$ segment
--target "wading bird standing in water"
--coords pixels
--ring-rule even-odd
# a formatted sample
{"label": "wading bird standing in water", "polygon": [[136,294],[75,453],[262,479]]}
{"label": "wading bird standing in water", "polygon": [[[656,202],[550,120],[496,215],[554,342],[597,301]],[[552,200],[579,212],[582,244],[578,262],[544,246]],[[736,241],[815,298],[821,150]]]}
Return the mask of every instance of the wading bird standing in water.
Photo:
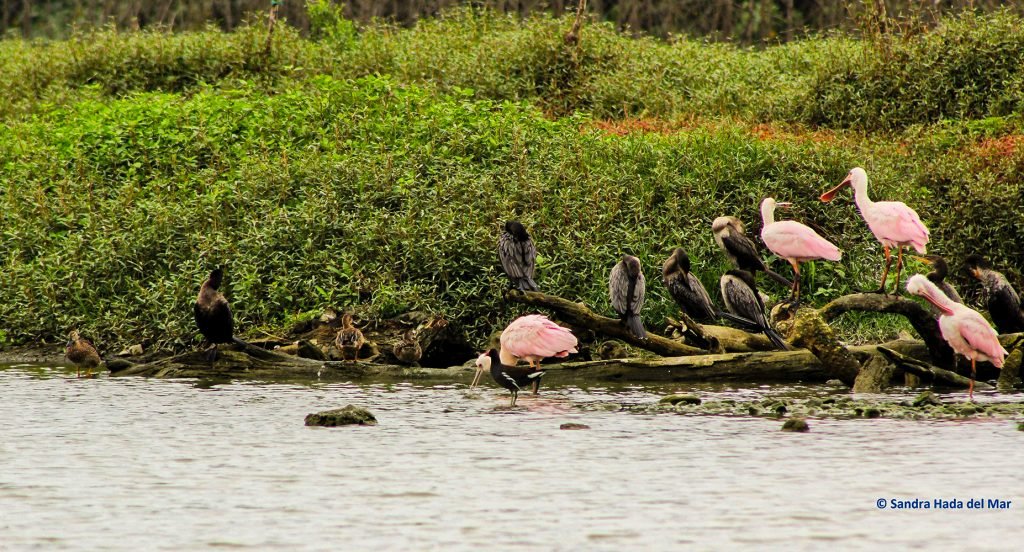
{"label": "wading bird standing in water", "polygon": [[527,367],[521,367],[503,364],[498,351],[491,349],[481,354],[476,361],[477,375],[474,380],[479,379],[479,375],[489,370],[494,381],[511,392],[511,398],[510,407],[515,407],[519,391],[526,387],[533,385],[535,395],[544,372]]}
{"label": "wading bird standing in water", "polygon": [[781,275],[769,269],[760,257],[756,244],[746,236],[744,225],[738,218],[731,216],[716,217],[712,224],[712,229],[715,241],[722,250],[737,268],[751,273],[755,278],[758,271],[764,272],[779,283],[788,287],[792,287],[792,282]]}
{"label": "wading bird standing in water", "polygon": [[[569,329],[559,326],[544,316],[534,314],[518,318],[508,325],[500,337],[500,350],[496,353],[501,365],[508,367],[515,367],[519,360],[526,360],[533,371],[539,371],[541,359],[552,357],[564,358],[577,351],[577,339]],[[470,387],[476,386],[484,369],[478,364],[478,368]],[[539,391],[539,379],[534,381],[534,392]]]}
{"label": "wading bird standing in water", "polygon": [[537,253],[535,245],[523,225],[515,220],[506,222],[504,229],[499,238],[498,254],[503,268],[510,279],[512,287],[521,291],[538,291],[539,289],[534,279],[535,265]]}
{"label": "wading bird standing in water", "polygon": [[343,360],[357,362],[360,349],[361,349],[365,342],[364,336],[360,330],[354,326],[351,314],[346,312],[343,316],[342,321],[342,326],[337,335],[335,341],[335,345],[341,355]]}
{"label": "wading bird standing in water", "polygon": [[1002,273],[991,269],[989,264],[983,256],[971,253],[965,260],[965,266],[970,275],[981,282],[985,293],[987,307],[994,323],[999,332],[1003,334],[1010,333],[1024,332],[1024,307],[1018,294]]}
{"label": "wading bird standing in water", "polygon": [[609,292],[612,305],[629,331],[639,339],[646,339],[646,333],[640,313],[645,300],[645,280],[639,259],[630,255],[623,255],[622,260],[613,267],[609,279]]}
{"label": "wading bird standing in water", "polygon": [[735,315],[751,321],[762,332],[779,348],[783,350],[789,350],[790,348],[782,337],[770,326],[763,302],[756,288],[756,284],[752,274],[743,270],[730,270],[720,277],[721,294],[728,310]]}
{"label": "wading bird standing in water", "polygon": [[997,333],[979,313],[959,303],[954,302],[943,294],[936,285],[920,274],[909,277],[906,288],[909,293],[923,297],[941,312],[938,323],[941,335],[955,352],[971,360],[971,380],[968,393],[973,399],[973,386],[976,373],[976,361],[989,361],[997,368],[1001,369],[1008,353],[1000,344]]}
{"label": "wading bird standing in water", "polygon": [[892,263],[890,250],[893,246],[897,248],[897,270],[894,294],[898,294],[900,287],[900,274],[902,267],[902,248],[910,245],[920,254],[926,253],[926,245],[929,240],[929,232],[915,211],[902,202],[888,201],[875,202],[870,199],[867,192],[868,180],[865,170],[857,166],[849,172],[847,176],[839,185],[819,196],[822,202],[830,202],[842,187],[849,185],[854,189],[855,201],[863,218],[878,241],[882,243],[886,263],[883,271],[880,288],[875,293],[885,293],[887,276]]}
{"label": "wading bird standing in water", "polygon": [[198,329],[211,346],[208,352],[208,360],[213,361],[217,356],[217,345],[223,343],[230,343],[234,341],[233,332],[233,321],[229,303],[219,289],[223,279],[223,271],[219,267],[213,270],[201,286],[194,307],[194,316]]}
{"label": "wading bird standing in water", "polygon": [[101,359],[96,349],[91,342],[81,337],[77,330],[72,330],[69,335],[69,339],[65,351],[67,360],[71,361],[76,367],[76,377],[82,378],[81,370],[84,368],[87,371],[85,377],[89,378],[93,376],[92,369],[97,367],[101,363]]}
{"label": "wading bird standing in water", "polygon": [[791,292],[790,301],[798,304],[800,299],[800,263],[820,259],[840,261],[842,254],[836,246],[805,225],[791,220],[775,221],[774,214],[776,206],[787,207],[792,204],[785,202],[777,203],[774,198],[768,197],[762,201],[761,208],[763,223],[761,236],[768,249],[780,257],[785,259],[792,265],[794,272],[793,286]]}

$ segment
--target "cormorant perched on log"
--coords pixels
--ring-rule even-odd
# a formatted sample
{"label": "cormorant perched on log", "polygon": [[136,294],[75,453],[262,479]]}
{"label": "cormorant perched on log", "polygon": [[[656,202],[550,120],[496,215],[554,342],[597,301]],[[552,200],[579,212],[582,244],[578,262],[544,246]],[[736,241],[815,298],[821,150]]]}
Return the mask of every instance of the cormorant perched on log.
{"label": "cormorant perched on log", "polygon": [[783,350],[789,350],[790,348],[781,336],[770,326],[763,302],[756,288],[756,284],[753,276],[750,272],[742,270],[730,270],[720,277],[720,286],[723,299],[729,311],[740,317],[753,321],[757,328],[761,331],[778,347]]}
{"label": "cormorant perched on log", "polygon": [[535,272],[536,248],[525,228],[519,221],[507,221],[504,230],[499,238],[498,254],[503,268],[511,281],[511,286],[521,291],[538,291],[539,289],[533,278]]}
{"label": "cormorant perched on log", "polygon": [[223,271],[219,267],[213,270],[201,286],[194,307],[194,316],[198,328],[208,343],[212,345],[208,353],[211,361],[215,360],[217,355],[217,345],[223,343],[230,343],[235,341],[233,334],[233,321],[229,303],[219,289],[223,279]]}
{"label": "cormorant perched on log", "polygon": [[717,310],[714,306],[708,293],[700,281],[691,271],[691,264],[687,253],[681,248],[676,248],[663,265],[663,281],[670,294],[680,308],[695,321],[702,322],[714,322],[717,317]]}
{"label": "cormorant perched on log", "polygon": [[365,342],[364,336],[360,330],[354,326],[351,313],[345,313],[342,318],[342,327],[339,331],[335,340],[335,344],[343,359],[343,360],[357,362],[359,352]]}
{"label": "cormorant perched on log", "polygon": [[1001,334],[1024,332],[1024,307],[1018,294],[1003,274],[990,268],[990,264],[982,255],[972,254],[965,259],[965,267],[972,276],[981,282],[985,293],[988,310],[996,327]]}
{"label": "cormorant perched on log", "polygon": [[609,292],[612,305],[630,332],[640,339],[646,339],[646,333],[640,313],[645,300],[645,280],[639,259],[630,255],[623,255],[622,260],[614,266],[610,274],[609,283]]}
{"label": "cormorant perched on log", "polygon": [[76,367],[76,377],[82,378],[81,369],[86,369],[86,378],[93,377],[92,369],[97,367],[101,363],[101,359],[97,350],[91,342],[81,337],[77,330],[72,330],[69,335],[69,340],[66,346],[65,352],[67,360],[71,361]]}
{"label": "cormorant perched on log", "polygon": [[749,272],[756,277],[757,271],[762,271],[782,285],[792,288],[793,282],[768,268],[761,258],[754,242],[746,236],[744,225],[738,218],[731,216],[720,216],[713,221],[712,226],[715,241],[718,245],[737,268]]}
{"label": "cormorant perched on log", "polygon": [[497,350],[491,349],[480,355],[476,361],[477,375],[484,371],[489,370],[494,381],[512,393],[510,407],[514,407],[520,391],[532,385],[536,394],[540,380],[544,373],[529,367],[510,366],[502,364]]}
{"label": "cormorant perched on log", "polygon": [[962,298],[951,284],[944,279],[948,276],[948,265],[945,259],[939,255],[929,254],[928,255],[914,256],[915,259],[932,267],[933,270],[926,275],[927,279],[937,286],[947,298],[957,303],[963,303]]}
{"label": "cormorant perched on log", "polygon": [[411,365],[417,365],[422,356],[422,349],[412,327],[403,334],[403,338],[394,344],[393,351],[394,356],[401,362]]}

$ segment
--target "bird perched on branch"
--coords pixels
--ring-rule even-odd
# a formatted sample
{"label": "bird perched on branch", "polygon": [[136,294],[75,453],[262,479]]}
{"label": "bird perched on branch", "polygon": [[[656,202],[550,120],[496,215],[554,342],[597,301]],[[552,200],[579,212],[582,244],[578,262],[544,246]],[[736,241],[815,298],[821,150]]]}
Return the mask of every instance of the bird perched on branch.
{"label": "bird perched on branch", "polygon": [[498,255],[503,268],[510,279],[512,287],[521,291],[539,291],[538,286],[534,280],[535,266],[537,253],[535,245],[523,225],[518,221],[513,220],[506,222],[503,233],[499,237]]}
{"label": "bird perched on branch", "polygon": [[645,300],[645,280],[639,259],[630,255],[623,255],[622,260],[613,267],[609,279],[609,289],[610,299],[613,307],[619,315],[623,323],[633,335],[640,339],[646,339],[647,336],[640,313]]}
{"label": "bird perched on branch", "polygon": [[211,346],[207,353],[210,361],[215,360],[217,355],[217,344],[236,342],[233,333],[233,319],[229,304],[224,295],[219,289],[223,280],[223,271],[219,267],[210,272],[208,277],[201,285],[194,307],[194,316],[196,324],[200,332]]}
{"label": "bird perched on branch", "polygon": [[987,308],[998,331],[1003,334],[1010,333],[1024,332],[1024,306],[1017,292],[1002,273],[993,270],[988,262],[982,255],[972,254],[966,258],[964,267],[972,277],[981,282],[985,295]]}
{"label": "bird perched on branch", "polygon": [[774,213],[776,206],[789,207],[791,203],[785,202],[777,203],[774,198],[769,197],[762,200],[761,209],[763,224],[761,236],[768,249],[780,257],[785,259],[792,265],[794,272],[793,286],[791,292],[790,301],[798,305],[800,298],[800,263],[820,259],[839,261],[842,255],[841,251],[833,244],[819,235],[812,228],[793,220],[775,221]]}
{"label": "bird perched on branch", "polygon": [[674,300],[686,314],[696,321],[701,322],[713,322],[717,317],[717,310],[713,304],[711,298],[699,279],[691,271],[691,265],[689,255],[681,248],[676,248],[663,265],[663,283]]}
{"label": "bird perched on branch", "polygon": [[365,343],[365,339],[361,331],[354,326],[351,313],[346,312],[342,318],[342,327],[338,332],[335,341],[335,345],[341,355],[343,360],[357,362],[360,349]]}
{"label": "bird perched on branch", "polygon": [[735,315],[753,322],[755,328],[763,333],[779,348],[783,350],[789,350],[790,348],[783,338],[770,326],[764,304],[756,288],[756,283],[752,274],[743,270],[730,270],[721,276],[720,281],[721,294],[728,310]]}
{"label": "bird perched on branch", "polygon": [[980,314],[966,306],[955,302],[943,294],[936,285],[920,274],[908,278],[906,289],[909,293],[923,297],[941,312],[938,323],[941,335],[955,352],[971,360],[971,380],[968,393],[973,397],[973,386],[976,373],[976,361],[990,361],[995,367],[1001,369],[1008,352],[1001,346],[997,333]]}
{"label": "bird perched on branch", "polygon": [[82,378],[81,370],[84,368],[86,371],[85,378],[93,377],[92,370],[101,364],[101,358],[97,350],[91,342],[81,337],[78,330],[72,330],[69,335],[69,339],[65,350],[66,358],[76,366],[76,377]]}
{"label": "bird perched on branch", "polygon": [[788,287],[792,287],[792,282],[783,276],[769,269],[760,257],[756,244],[745,234],[745,228],[742,222],[738,218],[731,216],[716,217],[712,224],[712,230],[716,242],[737,269],[749,272],[756,278],[756,273],[760,270],[779,283]]}
{"label": "bird perched on branch", "polygon": [[902,256],[903,247],[912,246],[920,254],[926,254],[926,246],[929,240],[929,232],[915,211],[902,202],[894,201],[872,201],[867,193],[868,179],[864,169],[857,167],[850,170],[846,178],[834,188],[827,191],[820,196],[821,201],[828,202],[832,200],[841,188],[848,185],[854,190],[855,200],[862,217],[878,241],[882,244],[886,263],[883,271],[880,288],[875,293],[885,293],[887,276],[892,263],[890,248],[897,248],[897,270],[894,294],[898,294],[900,287],[900,274],[903,264]]}
{"label": "bird perched on branch", "polygon": [[532,385],[536,394],[540,381],[545,372],[526,367],[520,367],[502,363],[499,353],[494,349],[490,349],[479,356],[476,361],[477,372],[474,381],[478,380],[480,375],[485,371],[490,371],[491,375],[495,382],[509,390],[512,393],[510,407],[514,407],[518,397],[518,392]]}

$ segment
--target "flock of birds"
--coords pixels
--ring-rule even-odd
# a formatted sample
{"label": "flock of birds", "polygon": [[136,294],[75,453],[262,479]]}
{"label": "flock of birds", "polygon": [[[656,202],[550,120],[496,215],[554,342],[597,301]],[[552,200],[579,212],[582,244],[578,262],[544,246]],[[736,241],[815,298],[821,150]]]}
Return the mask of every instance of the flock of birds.
{"label": "flock of birds", "polygon": [[[759,271],[790,288],[789,303],[800,303],[800,264],[815,260],[840,261],[842,254],[839,248],[799,221],[775,220],[775,209],[791,206],[770,197],[761,201],[762,240],[768,249],[791,264],[795,277],[791,280],[769,269],[738,218],[730,216],[716,217],[711,226],[716,243],[735,266],[720,277],[720,290],[726,309],[718,309],[693,271],[686,251],[677,247],[662,266],[662,281],[672,297],[686,314],[700,323],[726,319],[746,329],[763,333],[780,349],[790,348],[771,325],[755,277]],[[893,261],[892,248],[896,249],[896,282],[893,292],[898,294],[904,247],[914,247],[918,259],[935,267],[927,277],[918,274],[908,278],[907,291],[928,300],[937,316],[940,333],[954,351],[972,361],[972,387],[976,362],[988,361],[1000,369],[1008,352],[999,344],[998,334],[980,314],[962,304],[961,298],[945,279],[949,265],[939,256],[925,254],[930,234],[915,211],[902,202],[871,200],[867,191],[868,177],[862,168],[853,168],[839,185],[821,195],[821,201],[831,201],[844,186],[850,186],[862,217],[883,247],[885,264],[878,293],[886,293],[886,281]],[[477,370],[471,385],[475,387],[484,371],[490,371],[494,381],[511,392],[513,407],[521,390],[530,386],[537,393],[542,375],[540,360],[551,357],[564,357],[576,352],[577,340],[569,329],[559,326],[541,314],[518,317],[501,333],[500,348],[487,350],[476,359]],[[646,282],[639,258],[625,254],[609,274],[609,299],[625,328],[639,340],[648,338],[641,315],[646,293]],[[220,290],[224,272],[217,267],[201,285],[194,307],[195,324],[209,345],[208,358],[215,361],[218,344],[241,341],[235,336],[229,303]],[[983,257],[969,255],[964,267],[986,290],[988,309],[1000,333],[1024,332],[1024,309],[1019,296],[1003,275],[991,269]],[[537,249],[525,227],[519,221],[508,221],[498,240],[498,256],[512,288],[522,291],[539,291],[534,279]],[[68,359],[89,374],[102,361],[94,346],[73,330],[65,352]],[[356,361],[365,339],[347,312],[334,341],[344,360]],[[415,363],[423,353],[412,329],[394,347],[393,354],[402,362]],[[517,366],[524,359],[529,366]]]}

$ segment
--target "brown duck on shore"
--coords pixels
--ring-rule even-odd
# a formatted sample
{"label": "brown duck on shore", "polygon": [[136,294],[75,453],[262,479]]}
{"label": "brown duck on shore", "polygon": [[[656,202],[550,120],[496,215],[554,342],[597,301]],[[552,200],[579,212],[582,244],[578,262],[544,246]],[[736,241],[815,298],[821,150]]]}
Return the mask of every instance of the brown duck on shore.
{"label": "brown duck on shore", "polygon": [[401,362],[406,364],[419,366],[417,365],[422,356],[422,349],[416,337],[416,333],[414,329],[410,328],[404,334],[401,340],[395,343],[393,350],[394,356]]}
{"label": "brown duck on shore", "polygon": [[86,371],[85,377],[93,377],[92,369],[97,367],[101,363],[101,359],[97,350],[91,342],[81,337],[77,330],[72,330],[69,335],[69,339],[65,350],[66,358],[76,366],[76,377],[82,378],[81,370],[84,368]]}
{"label": "brown duck on shore", "polygon": [[342,318],[342,327],[339,331],[335,340],[335,344],[343,359],[347,361],[350,360],[354,362],[358,361],[358,354],[365,342],[362,332],[353,325],[352,316],[350,313],[345,313]]}

